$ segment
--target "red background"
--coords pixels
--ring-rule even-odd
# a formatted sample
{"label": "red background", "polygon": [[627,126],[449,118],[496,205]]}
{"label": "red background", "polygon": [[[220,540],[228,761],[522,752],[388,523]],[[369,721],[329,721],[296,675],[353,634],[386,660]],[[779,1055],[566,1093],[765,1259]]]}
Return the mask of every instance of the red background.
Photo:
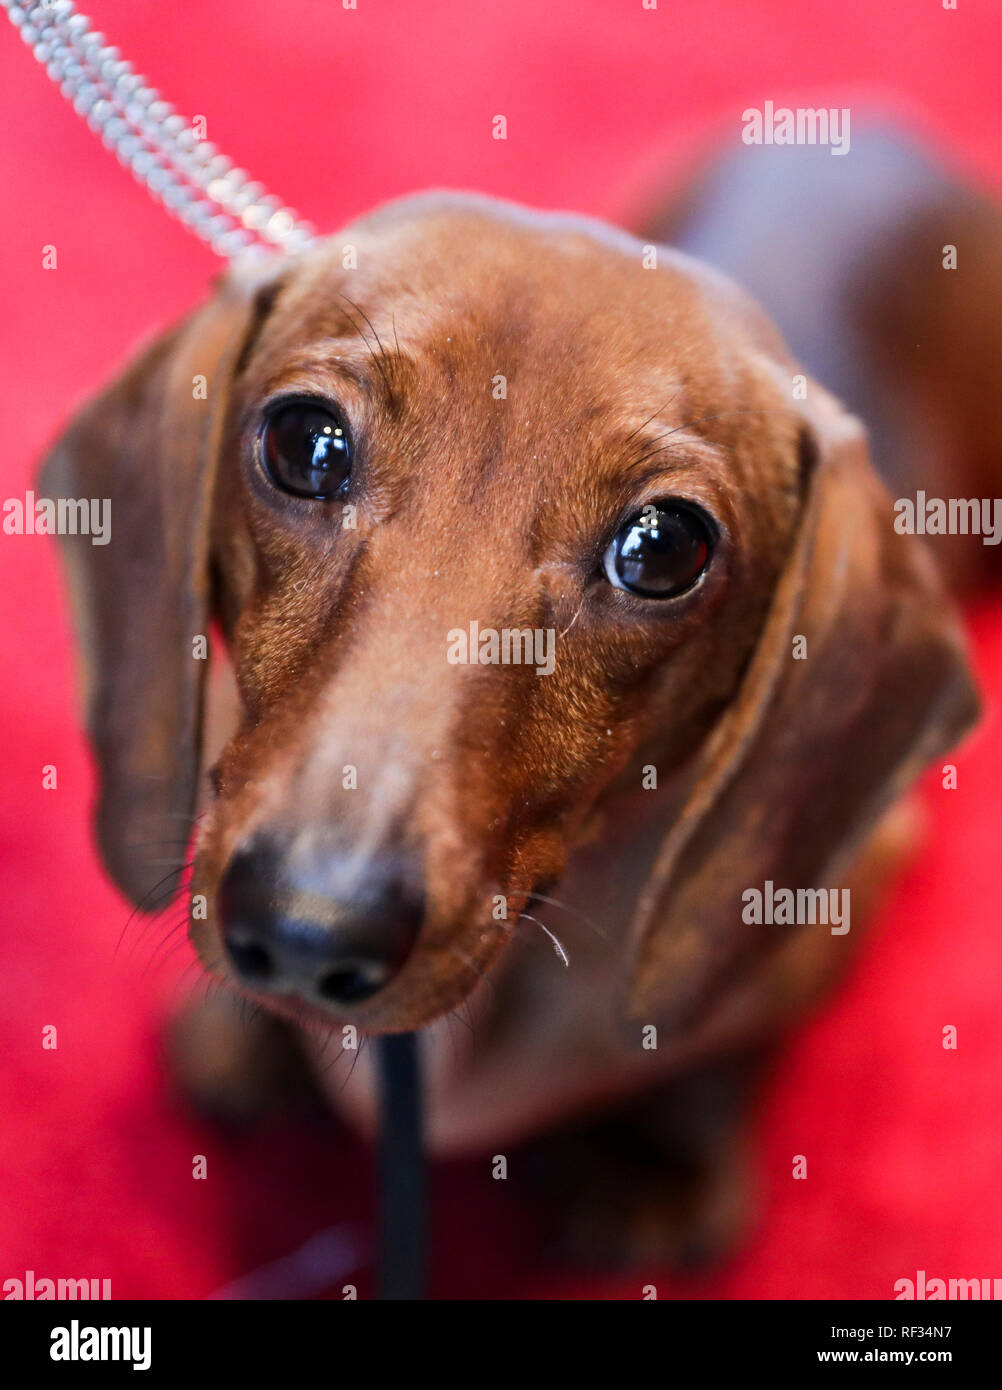
{"label": "red background", "polygon": [[[205,115],[209,138],[325,231],[383,198],[431,185],[477,188],[529,202],[617,217],[654,168],[665,167],[706,122],[723,119],[738,136],[741,109],[768,99],[843,105],[880,93],[914,111],[990,186],[1002,185],[1002,139],[997,102],[1002,13],[986,0],[960,0],[956,14],[932,0],[876,5],[844,0],[665,0],[651,13],[636,0],[361,1],[352,13],[333,0],[176,0],[168,6],[93,0],[92,19],[185,115]],[[52,543],[41,538],[0,536],[3,613],[0,718],[5,753],[0,818],[0,1088],[0,1276],[108,1277],[115,1296],[199,1297],[346,1219],[370,1221],[368,1155],[338,1131],[321,1127],[226,1138],[171,1102],[160,1055],[162,1022],[189,959],[186,946],[158,969],[151,939],[113,958],[128,909],[102,878],[90,844],[91,765],[75,719],[71,644]],[[741,1255],[710,1278],[658,1281],[662,1297],[892,1297],[894,1281],[921,1269],[943,1277],[1002,1276],[1002,1036],[997,855],[1002,733],[992,713],[960,757],[957,791],[927,782],[930,843],[900,884],[855,977],[789,1048],[756,1127],[761,1224]],[[13,33],[0,28],[3,214],[3,496],[24,496],[42,449],[75,403],[107,379],[134,343],[200,298],[217,264],[133,184],[59,96]],[[654,1270],[592,1280],[550,1261],[518,1182],[492,1182],[486,1163],[444,1168],[435,1179],[435,1291],[441,1295],[540,1297],[565,1294],[635,1297]],[[1002,604],[988,599],[971,619],[977,659],[990,704],[1002,689]],[[508,116],[508,142],[489,138],[494,114]],[[793,1154],[808,1155],[808,1181],[791,1180]],[[42,765],[58,766],[58,791],[42,791]],[[208,1156],[208,1181],[191,1180],[194,1153]],[[941,1048],[943,1025],[957,1025],[959,1050]],[[58,271],[41,269],[45,244],[58,247]],[[46,1024],[58,1026],[58,1051],[41,1049]]]}

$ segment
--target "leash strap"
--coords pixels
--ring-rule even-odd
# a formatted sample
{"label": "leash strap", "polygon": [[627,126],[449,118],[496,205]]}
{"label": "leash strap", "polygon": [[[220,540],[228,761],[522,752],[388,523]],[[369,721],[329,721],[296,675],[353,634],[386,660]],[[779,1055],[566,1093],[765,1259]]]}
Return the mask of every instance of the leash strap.
{"label": "leash strap", "polygon": [[315,238],[314,229],[208,142],[125,61],[69,0],[45,0],[37,5],[0,0],[15,28],[67,100],[150,195],[221,257],[230,258],[255,248],[293,254],[306,248]]}
{"label": "leash strap", "polygon": [[422,1135],[419,1037],[412,1032],[376,1038],[381,1101],[379,1180],[381,1199],[378,1297],[382,1300],[417,1300],[425,1298],[427,1229],[427,1176]]}
{"label": "leash strap", "polygon": [[[231,258],[257,248],[295,255],[315,239],[315,230],[205,140],[121,56],[68,0],[45,0],[37,5],[0,0],[15,28],[73,107],[151,196],[221,257]],[[379,1296],[383,1299],[420,1299],[425,1292],[426,1176],[422,1137],[418,1039],[411,1033],[376,1039],[381,1105],[379,1176],[381,1194]]]}

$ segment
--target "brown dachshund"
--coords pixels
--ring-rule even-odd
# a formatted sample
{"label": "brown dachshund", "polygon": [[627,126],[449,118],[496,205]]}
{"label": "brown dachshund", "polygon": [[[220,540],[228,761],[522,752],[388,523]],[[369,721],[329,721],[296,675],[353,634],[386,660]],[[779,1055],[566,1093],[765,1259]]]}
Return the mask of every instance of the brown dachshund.
{"label": "brown dachshund", "polygon": [[[230,272],[211,301],[150,348],[70,426],[44,470],[47,496],[111,498],[111,544],[66,541],[101,786],[97,830],[108,870],[132,901],[148,902],[165,849],[190,831],[207,762],[205,638],[216,623],[235,680],[230,705],[210,699],[212,724],[227,727],[194,843],[191,936],[205,968],[304,1028],[334,1101],[365,1129],[375,1124],[371,1072],[354,1036],[425,1027],[430,1144],[439,1152],[494,1148],[611,1111],[615,1140],[569,1185],[570,1225],[595,1250],[682,1258],[723,1245],[739,1224],[734,1135],[755,1056],[839,972],[858,940],[876,874],[906,842],[907,820],[887,809],[974,721],[977,706],[958,624],[926,545],[897,528],[894,501],[871,464],[864,429],[799,361],[873,419],[887,477],[956,497],[984,491],[985,460],[998,457],[999,246],[997,214],[897,142],[874,135],[841,161],[823,150],[749,150],[704,172],[659,223],[701,260],[594,222],[469,196],[415,196],[376,211],[297,259]],[[790,889],[809,921],[748,911]],[[703,260],[731,269],[767,303],[800,357],[742,289]],[[960,242],[960,270],[943,268],[941,246]],[[969,536],[957,574],[986,548]]]}

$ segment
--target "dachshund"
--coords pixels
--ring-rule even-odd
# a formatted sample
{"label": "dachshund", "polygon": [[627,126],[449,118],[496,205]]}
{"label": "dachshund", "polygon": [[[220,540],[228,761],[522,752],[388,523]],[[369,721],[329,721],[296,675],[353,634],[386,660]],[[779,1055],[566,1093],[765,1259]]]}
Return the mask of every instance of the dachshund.
{"label": "dachshund", "polygon": [[[899,490],[981,496],[999,455],[1000,225],[996,210],[896,135],[874,132],[841,161],[809,148],[760,149],[710,160],[636,236],[593,220],[449,192],[410,196],[375,211],[295,257],[235,265],[208,302],[155,342],[73,420],[43,469],[45,495],[111,499],[111,543],[63,539],[83,665],[88,726],[100,774],[96,837],[111,877],[133,903],[148,904],[164,846],[194,835],[189,936],[207,972],[267,1008],[240,1040],[231,1013],[202,1014],[177,1054],[214,1079],[268,1066],[280,1028],[295,1028],[331,1101],[365,1133],[377,1125],[368,1036],[421,1028],[426,1061],[428,1140],[433,1154],[469,1153],[528,1140],[582,1156],[561,1182],[570,1242],[603,1258],[705,1259],[727,1248],[745,1222],[741,1131],[763,1058],[848,964],[883,881],[916,840],[908,787],[973,725],[979,705],[953,600],[997,558],[976,537],[922,539],[899,525]],[[810,913],[749,913],[748,902],[787,892]],[[959,245],[959,269],[945,267],[945,244]],[[825,911],[837,891],[852,912]]]}

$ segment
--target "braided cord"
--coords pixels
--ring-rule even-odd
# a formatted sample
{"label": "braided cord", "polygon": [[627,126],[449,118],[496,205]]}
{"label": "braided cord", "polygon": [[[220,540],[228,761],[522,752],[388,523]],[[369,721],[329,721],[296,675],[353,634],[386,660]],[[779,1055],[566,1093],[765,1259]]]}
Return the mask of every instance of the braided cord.
{"label": "braided cord", "polygon": [[205,140],[121,56],[68,0],[45,0],[37,5],[0,0],[22,38],[78,113],[146,190],[222,258],[232,258],[256,246],[292,254],[305,248],[315,239],[316,231]]}

